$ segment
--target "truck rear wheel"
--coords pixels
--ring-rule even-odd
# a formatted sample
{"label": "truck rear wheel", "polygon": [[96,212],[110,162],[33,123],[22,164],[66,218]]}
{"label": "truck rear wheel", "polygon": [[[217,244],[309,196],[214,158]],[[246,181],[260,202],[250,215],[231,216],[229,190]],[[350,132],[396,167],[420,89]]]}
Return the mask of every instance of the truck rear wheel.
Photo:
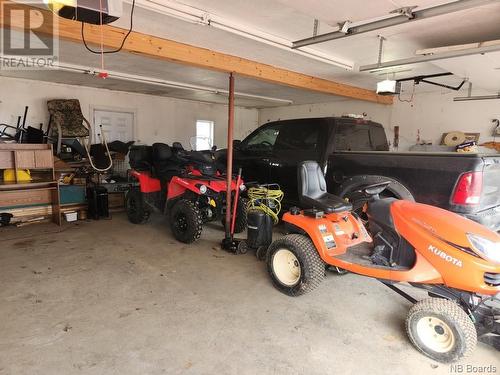
{"label": "truck rear wheel", "polygon": [[298,296],[309,292],[315,289],[322,281],[325,275],[325,265],[311,240],[306,236],[299,234],[289,234],[273,242],[269,247],[267,254],[267,268],[275,287],[282,292],[290,296]]}
{"label": "truck rear wheel", "polygon": [[389,186],[382,192],[381,197],[390,197],[412,201],[416,201],[415,200],[412,194],[406,187],[396,180],[388,177],[375,175],[363,175],[361,176],[353,176],[343,181],[337,190],[337,195],[344,199],[348,199],[353,206],[353,211],[363,218],[362,211],[363,206],[367,202],[367,198],[362,196],[357,192],[366,186],[387,181],[391,182]]}
{"label": "truck rear wheel", "polygon": [[181,199],[172,206],[170,213],[170,227],[175,238],[179,241],[185,243],[191,243],[199,239],[201,235],[203,222],[201,213],[195,203],[186,199]]}
{"label": "truck rear wheel", "polygon": [[150,213],[145,207],[143,196],[140,190],[136,189],[132,189],[128,191],[126,199],[126,210],[128,219],[131,223],[136,224],[143,224],[149,219]]}
{"label": "truck rear wheel", "polygon": [[477,345],[477,334],[476,329],[471,319],[459,305],[452,301],[440,298],[429,298],[418,302],[410,309],[406,321],[406,329],[410,340],[415,347],[421,352],[434,360],[444,363],[449,363],[457,361],[471,353]]}

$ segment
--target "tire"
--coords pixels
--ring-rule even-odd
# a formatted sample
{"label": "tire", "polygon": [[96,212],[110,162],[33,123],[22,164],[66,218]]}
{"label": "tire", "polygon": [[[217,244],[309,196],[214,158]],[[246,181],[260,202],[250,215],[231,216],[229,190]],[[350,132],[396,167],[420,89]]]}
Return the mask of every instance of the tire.
{"label": "tire", "polygon": [[457,361],[471,354],[477,343],[477,333],[474,325],[471,319],[459,305],[452,301],[439,298],[429,298],[418,302],[410,309],[406,321],[406,328],[409,339],[416,348],[425,355],[436,361],[444,363],[449,363]]}
{"label": "tire", "polygon": [[179,241],[185,243],[192,243],[199,239],[201,235],[203,222],[201,213],[196,204],[191,201],[185,199],[181,199],[173,205],[170,211],[170,227],[175,238]]}
{"label": "tire", "polygon": [[367,215],[363,210],[365,203],[368,202],[368,198],[359,196],[361,195],[355,191],[359,191],[362,187],[387,181],[392,182],[381,194],[381,198],[393,197],[393,198],[409,200],[414,202],[415,200],[411,192],[403,185],[399,182],[391,178],[382,176],[370,175],[364,175],[360,176],[353,176],[343,181],[337,190],[337,195],[344,199],[348,199],[353,206],[353,212],[357,214],[358,216],[366,225],[368,221]]}
{"label": "tire", "polygon": [[267,252],[267,268],[272,281],[275,287],[282,292],[290,296],[298,296],[310,292],[320,285],[325,275],[325,265],[312,242],[308,237],[298,234],[289,234],[273,242],[270,246]]}
{"label": "tire", "polygon": [[149,219],[150,213],[145,207],[144,200],[142,193],[137,189],[132,189],[127,193],[126,202],[126,211],[128,219],[131,223],[136,224],[143,224]]}
{"label": "tire", "polygon": [[[347,179],[342,182],[337,191],[339,196],[342,198],[349,198],[351,194],[363,187],[366,186],[379,183],[386,181],[390,181],[391,183],[381,195],[384,197],[393,197],[399,199],[414,201],[415,200],[412,194],[406,187],[396,180],[385,176],[369,175],[364,175],[360,176],[354,176]],[[351,202],[355,211],[360,209],[366,201],[367,200],[353,201]]]}
{"label": "tire", "polygon": [[[240,233],[246,230],[247,226],[247,209],[248,199],[241,197],[238,198],[238,203],[236,213],[236,218],[235,222],[234,233]],[[221,222],[225,229],[225,215],[222,216]],[[224,209],[223,212],[225,212]]]}

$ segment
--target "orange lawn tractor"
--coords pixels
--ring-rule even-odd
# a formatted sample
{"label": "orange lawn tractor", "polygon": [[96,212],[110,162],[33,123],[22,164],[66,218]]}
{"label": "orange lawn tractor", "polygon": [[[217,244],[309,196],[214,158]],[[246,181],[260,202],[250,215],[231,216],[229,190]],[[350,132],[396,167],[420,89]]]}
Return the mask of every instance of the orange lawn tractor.
{"label": "orange lawn tractor", "polygon": [[[425,355],[439,362],[453,362],[473,352],[479,337],[498,348],[500,333],[500,235],[475,222],[445,210],[427,205],[392,198],[382,199],[378,196],[390,183],[381,183],[366,187],[359,191],[366,199],[365,211],[368,218],[368,231],[361,219],[353,213],[351,204],[327,192],[323,174],[317,162],[307,161],[299,165],[299,194],[302,208],[293,208],[282,216],[289,234],[273,242],[269,247],[266,258],[268,271],[276,288],[289,296],[298,296],[316,288],[324,278],[326,267],[343,272],[350,272],[377,279],[413,303],[406,320],[407,333],[412,344]],[[398,287],[401,282],[426,290],[429,297],[419,301]]]}

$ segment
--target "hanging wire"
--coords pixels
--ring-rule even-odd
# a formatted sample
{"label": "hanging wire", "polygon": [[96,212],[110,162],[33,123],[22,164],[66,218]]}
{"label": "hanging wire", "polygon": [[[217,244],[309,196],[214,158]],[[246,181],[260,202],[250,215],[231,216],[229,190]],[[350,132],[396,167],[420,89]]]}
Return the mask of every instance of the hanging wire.
{"label": "hanging wire", "polygon": [[[121,51],[127,39],[131,33],[133,29],[133,18],[135,7],[135,0],[133,0],[132,3],[130,17],[130,26],[128,31],[125,35],[118,49],[104,51],[101,45],[101,51],[97,50],[94,50],[88,46],[88,45],[85,39],[84,28],[85,23],[83,22],[82,21],[81,33],[81,37],[84,45],[87,50],[92,53],[97,54],[105,54],[116,53]],[[101,15],[101,27],[103,22],[102,19],[102,12]],[[103,41],[100,42],[103,44]]]}
{"label": "hanging wire", "polygon": [[416,84],[414,80],[413,85],[411,95],[409,99],[402,99],[401,96],[401,89],[398,95],[398,100],[401,102],[406,102],[411,103],[413,101],[415,92]]}

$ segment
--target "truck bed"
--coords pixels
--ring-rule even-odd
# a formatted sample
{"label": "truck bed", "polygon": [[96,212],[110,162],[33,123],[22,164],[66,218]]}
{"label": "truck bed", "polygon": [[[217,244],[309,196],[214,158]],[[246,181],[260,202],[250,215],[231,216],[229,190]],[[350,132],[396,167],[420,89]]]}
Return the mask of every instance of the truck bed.
{"label": "truck bed", "polygon": [[[498,218],[500,211],[500,154],[441,152],[401,152],[379,151],[339,151],[330,155],[328,159],[328,167],[327,180],[333,191],[346,178],[358,175],[377,175],[393,178],[408,188],[418,202],[429,204],[461,213],[466,216],[483,214],[489,209],[488,216],[496,212]],[[451,195],[459,178],[464,172],[483,172],[483,191],[479,205],[465,207],[454,205],[451,201]],[[491,211],[494,207],[499,207],[499,211]]]}

